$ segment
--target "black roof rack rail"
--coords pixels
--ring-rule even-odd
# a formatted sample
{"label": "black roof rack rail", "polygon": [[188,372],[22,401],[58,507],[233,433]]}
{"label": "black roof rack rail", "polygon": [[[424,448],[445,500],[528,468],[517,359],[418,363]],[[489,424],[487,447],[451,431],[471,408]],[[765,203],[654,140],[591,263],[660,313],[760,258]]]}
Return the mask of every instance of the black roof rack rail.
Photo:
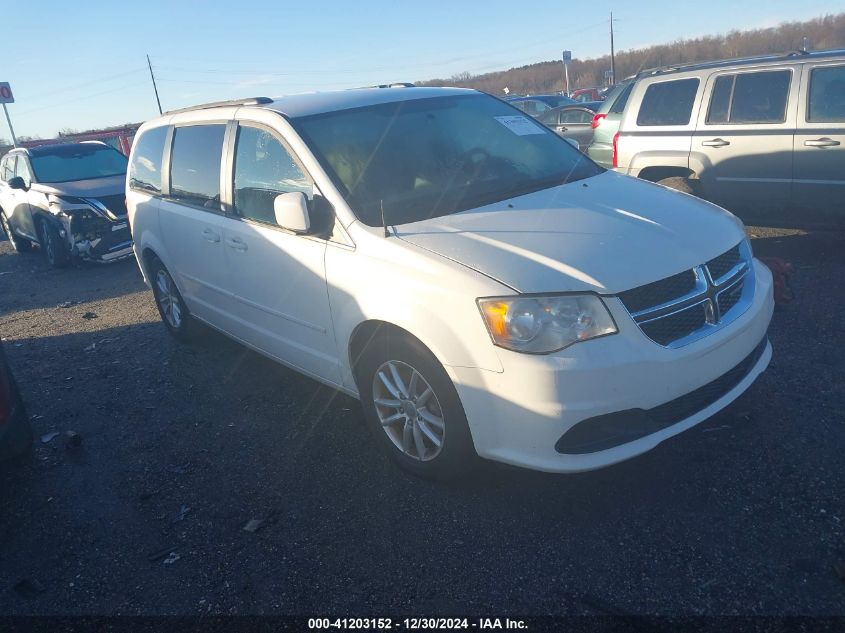
{"label": "black roof rack rail", "polygon": [[251,98],[220,101],[196,105],[164,112],[163,114],[169,115],[197,110],[209,109],[214,107],[237,106],[244,106],[268,104],[273,102],[273,99],[268,97],[251,97]]}

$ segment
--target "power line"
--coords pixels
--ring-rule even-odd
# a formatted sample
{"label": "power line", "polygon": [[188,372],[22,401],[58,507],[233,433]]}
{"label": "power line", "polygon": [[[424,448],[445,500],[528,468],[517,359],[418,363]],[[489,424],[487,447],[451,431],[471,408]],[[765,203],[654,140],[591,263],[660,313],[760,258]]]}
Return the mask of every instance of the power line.
{"label": "power line", "polygon": [[36,112],[49,109],[63,107],[67,104],[82,101],[134,87],[142,85],[140,82],[132,82],[131,84],[123,85],[101,92],[84,95],[75,99],[65,100],[48,105],[42,106],[19,113],[15,115],[19,117],[27,115]]}

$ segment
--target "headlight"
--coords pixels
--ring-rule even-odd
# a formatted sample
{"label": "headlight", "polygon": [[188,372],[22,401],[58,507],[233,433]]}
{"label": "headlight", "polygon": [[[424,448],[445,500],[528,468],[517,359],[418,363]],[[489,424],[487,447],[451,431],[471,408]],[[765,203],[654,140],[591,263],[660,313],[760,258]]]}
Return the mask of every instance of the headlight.
{"label": "headlight", "polygon": [[558,351],[577,342],[616,333],[617,329],[611,316],[601,299],[591,294],[537,297],[499,297],[478,299],[478,304],[490,334],[495,344],[504,348],[520,352],[540,354]]}

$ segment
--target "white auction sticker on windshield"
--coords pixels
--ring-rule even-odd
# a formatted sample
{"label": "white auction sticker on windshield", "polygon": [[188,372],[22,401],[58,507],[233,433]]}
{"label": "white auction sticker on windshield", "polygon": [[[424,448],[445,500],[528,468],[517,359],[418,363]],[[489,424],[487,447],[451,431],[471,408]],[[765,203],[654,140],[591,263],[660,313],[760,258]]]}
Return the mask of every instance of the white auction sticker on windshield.
{"label": "white auction sticker on windshield", "polygon": [[524,116],[500,116],[494,117],[497,121],[517,135],[522,135],[545,134],[545,129]]}

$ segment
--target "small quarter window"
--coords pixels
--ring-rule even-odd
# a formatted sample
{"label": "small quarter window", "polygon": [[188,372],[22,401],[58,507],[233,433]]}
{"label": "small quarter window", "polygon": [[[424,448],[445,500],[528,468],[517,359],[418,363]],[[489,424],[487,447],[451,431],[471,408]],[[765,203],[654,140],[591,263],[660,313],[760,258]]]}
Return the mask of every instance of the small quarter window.
{"label": "small quarter window", "polygon": [[678,126],[689,125],[692,109],[699,83],[699,79],[691,78],[652,84],[647,88],[640,107],[637,120],[637,126]]}
{"label": "small quarter window", "polygon": [[161,169],[164,146],[168,128],[163,126],[146,130],[136,141],[130,169],[129,183],[131,188],[156,194],[161,194],[162,180]]}
{"label": "small quarter window", "polygon": [[807,117],[807,122],[845,122],[845,65],[832,67],[816,68],[811,71]]}
{"label": "small quarter window", "polygon": [[170,171],[171,175],[170,194],[172,198],[185,203],[210,209],[220,212],[220,182],[222,151],[226,125],[220,124],[177,127],[174,132]]}

